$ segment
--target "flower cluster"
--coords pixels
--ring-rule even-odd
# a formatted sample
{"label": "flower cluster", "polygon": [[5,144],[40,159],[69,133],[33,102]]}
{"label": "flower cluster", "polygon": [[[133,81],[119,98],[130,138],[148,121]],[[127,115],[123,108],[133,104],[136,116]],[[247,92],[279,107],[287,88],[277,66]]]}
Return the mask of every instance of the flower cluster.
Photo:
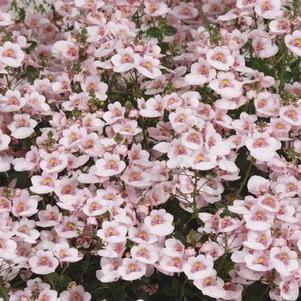
{"label": "flower cluster", "polygon": [[161,300],[181,295],[180,300],[208,299],[239,301],[254,288],[263,290],[262,300],[298,300],[301,283],[301,92],[301,2],[297,0],[224,0],[187,1],[143,0],[49,0],[35,5],[31,8],[15,1],[0,1],[0,296],[5,301],[31,300],[46,301],[134,300]]}

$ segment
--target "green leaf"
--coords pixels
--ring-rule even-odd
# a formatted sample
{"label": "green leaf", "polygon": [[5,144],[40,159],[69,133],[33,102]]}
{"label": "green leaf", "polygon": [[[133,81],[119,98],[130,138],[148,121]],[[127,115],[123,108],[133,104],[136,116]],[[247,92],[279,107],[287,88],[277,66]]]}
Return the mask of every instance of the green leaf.
{"label": "green leaf", "polygon": [[157,27],[151,27],[147,29],[146,34],[146,35],[151,37],[160,39],[162,38],[162,34],[161,30]]}
{"label": "green leaf", "polygon": [[168,25],[164,25],[162,28],[163,34],[166,36],[172,36],[176,34],[177,33],[177,29],[175,27]]}

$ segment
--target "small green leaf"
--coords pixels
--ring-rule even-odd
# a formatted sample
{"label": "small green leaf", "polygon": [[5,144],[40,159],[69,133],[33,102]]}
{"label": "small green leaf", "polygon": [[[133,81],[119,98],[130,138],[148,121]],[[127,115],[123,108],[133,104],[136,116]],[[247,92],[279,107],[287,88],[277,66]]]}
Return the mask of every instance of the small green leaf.
{"label": "small green leaf", "polygon": [[162,28],[163,34],[166,36],[172,36],[176,34],[177,33],[177,29],[175,27],[168,25],[164,25]]}
{"label": "small green leaf", "polygon": [[151,27],[147,29],[146,34],[148,36],[160,39],[162,38],[162,34],[161,30],[157,27]]}

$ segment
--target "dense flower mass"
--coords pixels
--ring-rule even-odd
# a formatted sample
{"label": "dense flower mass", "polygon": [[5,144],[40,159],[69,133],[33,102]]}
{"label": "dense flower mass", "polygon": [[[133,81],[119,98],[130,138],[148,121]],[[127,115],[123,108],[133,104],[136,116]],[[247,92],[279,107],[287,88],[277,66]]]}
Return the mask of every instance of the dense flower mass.
{"label": "dense flower mass", "polygon": [[295,0],[65,0],[25,1],[0,0],[0,301],[125,301],[268,300],[300,300],[301,268],[301,0]]}

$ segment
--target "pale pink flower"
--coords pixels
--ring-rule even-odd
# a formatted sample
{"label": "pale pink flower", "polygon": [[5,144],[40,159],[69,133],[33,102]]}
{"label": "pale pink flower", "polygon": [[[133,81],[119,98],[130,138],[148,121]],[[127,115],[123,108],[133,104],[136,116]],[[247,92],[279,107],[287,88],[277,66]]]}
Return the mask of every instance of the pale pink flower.
{"label": "pale pink flower", "polygon": [[102,228],[97,232],[97,236],[104,240],[105,241],[109,242],[114,243],[124,242],[126,240],[127,228],[123,226],[118,223],[119,222],[114,221],[108,222],[110,221],[104,221],[102,224]]}
{"label": "pale pink flower", "polygon": [[107,208],[104,205],[101,198],[96,197],[94,198],[89,198],[86,203],[82,209],[84,213],[88,216],[92,217],[95,216],[99,216],[107,212]]}
{"label": "pale pink flower", "polygon": [[133,259],[128,258],[124,258],[121,265],[118,269],[118,273],[121,277],[124,280],[128,281],[132,281],[138,279],[139,279],[145,275],[146,271],[146,266],[144,263],[137,261]]}
{"label": "pale pink flower", "polygon": [[116,102],[108,104],[108,110],[105,112],[104,113],[102,117],[108,125],[114,123],[119,120],[124,118],[125,110],[125,109],[119,102]]}
{"label": "pale pink flower", "polygon": [[223,97],[228,99],[229,98],[236,98],[241,96],[243,92],[242,85],[243,84],[235,79],[235,75],[231,72],[227,72],[227,73],[223,72],[219,72],[217,75],[217,79],[213,80],[209,83],[209,87],[219,94]]}
{"label": "pale pink flower", "polygon": [[3,12],[1,12],[0,15],[0,27],[5,27],[9,25],[13,24],[13,22],[11,14]]}
{"label": "pale pink flower", "polygon": [[281,6],[281,1],[279,0],[258,0],[256,1],[255,10],[256,14],[266,19],[275,19],[281,16],[282,15]]}
{"label": "pale pink flower", "polygon": [[56,259],[51,251],[46,251],[38,250],[36,254],[29,259],[29,264],[32,271],[36,274],[44,275],[47,274],[53,273],[59,264],[58,260]]}
{"label": "pale pink flower", "polygon": [[12,212],[14,216],[19,217],[28,217],[33,215],[38,211],[37,206],[38,208],[38,202],[36,198],[32,197],[30,197],[27,191],[23,190],[21,194],[20,195],[13,198],[12,208]]}
{"label": "pale pink flower", "polygon": [[161,76],[162,73],[159,67],[160,67],[160,62],[159,60],[148,55],[144,55],[142,58],[140,55],[136,54],[134,55],[135,63],[135,68],[143,75],[148,78],[149,78],[153,79],[158,77]]}
{"label": "pale pink flower", "polygon": [[107,95],[106,93],[108,89],[108,85],[104,82],[100,81],[99,77],[97,76],[90,76],[85,79],[85,80],[81,82],[81,87],[83,91],[90,94],[91,92],[92,94],[94,93],[97,98],[101,100],[103,100],[107,99]]}
{"label": "pale pink flower", "polygon": [[0,233],[0,257],[9,260],[14,258],[16,253],[17,244],[12,238],[11,240],[12,234],[2,231]]}
{"label": "pale pink flower", "polygon": [[294,105],[290,105],[288,106],[284,106],[280,108],[280,112],[279,113],[280,117],[291,125],[294,126],[300,126],[301,124],[301,108]]}
{"label": "pale pink flower", "polygon": [[146,14],[151,16],[154,17],[162,16],[166,15],[169,11],[170,10],[168,6],[164,1],[147,0],[143,2],[144,6],[144,11]]}
{"label": "pale pink flower", "polygon": [[7,150],[9,147],[9,143],[10,145],[11,140],[10,136],[7,135],[3,133],[1,129],[0,130],[0,152],[4,150]]}
{"label": "pale pink flower", "polygon": [[17,139],[24,139],[28,137],[34,133],[34,129],[38,123],[35,120],[31,119],[29,114],[15,114],[13,118],[13,122],[12,122],[7,126],[8,128],[11,132],[11,136]]}
{"label": "pale pink flower", "polygon": [[194,18],[198,15],[198,10],[190,4],[184,2],[180,2],[178,6],[173,7],[173,9],[169,12],[181,20],[190,20]]}
{"label": "pale pink flower", "polygon": [[233,64],[234,63],[234,59],[230,52],[229,48],[219,46],[212,49],[209,49],[206,53],[206,58],[208,63],[217,70],[228,71]]}
{"label": "pale pink flower", "polygon": [[169,118],[171,125],[174,130],[178,132],[182,132],[186,131],[190,128],[197,124],[198,120],[197,119],[193,114],[191,109],[186,109],[182,107],[180,107],[176,109],[176,111],[169,114]]}
{"label": "pale pink flower", "polygon": [[247,147],[250,152],[251,156],[260,161],[268,161],[272,159],[276,154],[276,150],[280,149],[281,147],[281,142],[276,139],[267,135],[268,134],[255,133],[252,137],[248,138],[245,142],[246,147]]}
{"label": "pale pink flower", "polygon": [[285,246],[283,247],[273,247],[270,251],[270,258],[273,268],[275,268],[277,272],[278,272],[285,277],[289,275],[294,271],[298,269],[299,265],[298,260],[298,256],[296,252],[292,251],[289,247]]}
{"label": "pale pink flower", "polygon": [[20,45],[15,43],[11,43],[10,41],[6,41],[3,45],[4,46],[0,46],[0,63],[13,68],[16,68],[21,66],[23,61],[25,57],[25,54],[21,48]]}
{"label": "pale pink flower", "polygon": [[51,301],[57,301],[58,299],[57,297],[58,293],[57,291],[48,289],[44,289],[46,290],[41,291],[39,294],[37,301],[46,301],[44,300]]}
{"label": "pale pink flower", "polygon": [[210,276],[212,274],[213,268],[213,260],[211,256],[197,255],[199,256],[193,257],[189,257],[187,261],[184,263],[183,267],[183,271],[190,280],[200,280]]}
{"label": "pale pink flower", "polygon": [[110,58],[114,66],[113,68],[114,72],[116,72],[121,73],[126,72],[135,67],[135,58],[133,49],[130,47],[126,47],[128,48],[118,50],[117,54],[116,54]]}
{"label": "pale pink flower", "polygon": [[60,172],[66,168],[68,163],[68,159],[66,155],[66,154],[55,151],[55,152],[48,154],[50,153],[47,153],[43,154],[42,160],[40,164],[41,169],[45,172],[48,173],[56,173]]}
{"label": "pale pink flower", "polygon": [[211,275],[203,279],[199,280],[195,280],[193,283],[197,288],[201,290],[204,295],[214,298],[223,298],[226,294],[226,292],[223,287],[224,285],[224,281],[216,276],[216,272],[213,270]]}
{"label": "pale pink flower", "polygon": [[13,91],[11,90],[7,90],[4,96],[0,96],[0,111],[3,112],[12,112],[20,110],[23,106],[24,107],[27,101],[24,97],[21,97],[21,93],[17,90]]}
{"label": "pale pink flower", "polygon": [[248,231],[247,235],[247,239],[243,242],[243,245],[251,249],[256,250],[262,251],[266,249],[270,246],[272,242],[272,237],[271,232],[272,231],[268,230],[263,232],[262,231],[258,232],[252,231]]}
{"label": "pale pink flower", "polygon": [[131,186],[138,188],[145,188],[151,186],[151,180],[150,176],[148,172],[143,171],[143,169],[137,166],[132,166],[134,167],[127,167],[121,178],[125,183]]}
{"label": "pale pink flower", "polygon": [[289,300],[293,301],[298,299],[299,293],[299,286],[298,282],[294,279],[287,279],[289,280],[284,280],[280,282],[279,286],[280,290],[281,298],[285,300]]}
{"label": "pale pink flower", "polygon": [[156,96],[149,98],[141,107],[141,102],[140,100],[139,110],[140,108],[139,112],[141,116],[151,118],[159,117],[161,118],[163,116],[165,107],[165,99],[160,96],[161,95],[156,95]]}
{"label": "pale pink flower", "polygon": [[75,248],[70,247],[68,243],[60,243],[55,245],[54,254],[58,259],[61,262],[76,262],[82,259],[82,256],[80,256],[78,250]]}
{"label": "pale pink flower", "polygon": [[184,261],[182,257],[164,255],[160,257],[159,260],[157,268],[159,271],[164,273],[168,275],[172,275],[174,273],[181,273],[183,270],[183,265]]}
{"label": "pale pink flower", "polygon": [[30,94],[26,94],[25,96],[26,102],[26,106],[30,106],[30,107],[33,112],[33,113],[42,112],[49,112],[50,110],[50,106],[46,103],[46,99],[45,96],[42,95],[35,91]]}
{"label": "pale pink flower", "polygon": [[141,224],[140,224],[136,227],[130,227],[129,229],[128,238],[132,241],[138,244],[151,244],[155,243],[158,239],[156,235],[151,234],[148,227],[145,226],[147,225]]}
{"label": "pale pink flower", "polygon": [[55,188],[55,182],[57,178],[57,174],[53,173],[52,174],[48,173],[42,172],[42,175],[36,175],[31,177],[32,186],[30,188],[31,191],[37,194],[45,194],[53,192]]}
{"label": "pale pink flower", "polygon": [[286,34],[290,32],[290,23],[288,19],[286,18],[277,18],[279,19],[272,20],[269,24],[270,31],[275,34],[281,35],[282,34]]}
{"label": "pale pink flower", "polygon": [[114,176],[119,174],[124,170],[126,166],[125,162],[120,160],[120,156],[118,155],[114,155],[109,153],[105,153],[102,159],[97,160],[95,164],[96,166],[96,171],[95,173],[97,176],[108,177]]}
{"label": "pale pink flower", "polygon": [[151,245],[141,244],[142,245],[134,246],[131,249],[131,255],[134,260],[141,262],[145,264],[155,264],[159,257],[158,251],[155,247]]}
{"label": "pale pink flower", "polygon": [[172,224],[174,218],[171,214],[167,213],[165,209],[161,209],[157,210],[152,210],[150,214],[150,215],[145,217],[144,222],[150,233],[160,236],[164,236],[168,235],[172,233],[174,229],[174,227]]}
{"label": "pale pink flower", "polygon": [[257,250],[250,254],[245,256],[245,258],[246,266],[250,269],[259,272],[264,272],[269,271],[273,268],[272,267],[268,251],[257,251]]}
{"label": "pale pink flower", "polygon": [[57,41],[52,47],[52,52],[55,57],[60,58],[61,58],[72,61],[77,60],[79,55],[79,51],[78,46],[74,43],[70,41]]}
{"label": "pale pink flower", "polygon": [[36,224],[40,227],[50,227],[54,226],[60,222],[62,218],[62,214],[59,210],[57,206],[52,206],[49,204],[46,205],[46,210],[40,210],[38,213],[39,221],[36,222]]}
{"label": "pale pink flower", "polygon": [[113,125],[113,129],[116,134],[119,134],[123,136],[134,136],[140,133],[142,130],[139,126],[138,128],[138,123],[136,120],[124,119],[117,123],[116,123]]}
{"label": "pale pink flower", "polygon": [[216,73],[215,69],[212,69],[208,62],[205,59],[201,58],[198,63],[193,63],[191,66],[191,73],[188,73],[185,77],[185,82],[190,85],[199,85],[201,86],[208,82],[209,82],[215,78],[216,74]]}
{"label": "pale pink flower", "polygon": [[162,249],[162,253],[163,253],[168,256],[175,257],[184,257],[185,247],[182,242],[177,239],[173,238],[168,238],[170,239],[166,239],[164,243],[165,244],[165,248]]}
{"label": "pale pink flower", "polygon": [[246,221],[246,227],[251,230],[256,231],[263,231],[267,230],[271,228],[274,220],[274,214],[262,208],[255,206],[253,206],[250,211],[249,213],[244,214],[244,218]]}
{"label": "pale pink flower", "polygon": [[23,217],[20,221],[16,223],[15,227],[16,235],[22,239],[24,241],[31,244],[34,244],[38,241],[36,241],[39,237],[40,236],[40,232],[34,228],[36,224],[35,221]]}
{"label": "pale pink flower", "polygon": [[94,25],[87,27],[87,36],[88,34],[87,42],[92,43],[96,43],[102,40],[107,36],[108,32],[105,23],[102,24]]}
{"label": "pale pink flower", "polygon": [[99,281],[106,283],[117,281],[120,276],[118,274],[117,270],[120,265],[121,265],[122,259],[118,257],[116,258],[110,258],[102,257],[100,261],[101,266],[101,270],[97,270],[96,272],[96,276]]}
{"label": "pale pink flower", "polygon": [[79,221],[77,217],[70,216],[63,216],[63,217],[58,225],[57,223],[54,228],[58,235],[63,238],[71,238],[78,237],[83,229],[84,225],[84,222],[80,221]]}
{"label": "pale pink flower", "polygon": [[[69,289],[62,292],[61,291],[60,297],[60,301],[69,301],[73,300],[83,301],[90,301],[91,299],[91,294],[85,291],[83,287],[84,286],[78,285],[77,286],[70,288]],[[76,2],[79,2],[79,0],[76,0]],[[85,0],[81,0],[82,2]]]}

